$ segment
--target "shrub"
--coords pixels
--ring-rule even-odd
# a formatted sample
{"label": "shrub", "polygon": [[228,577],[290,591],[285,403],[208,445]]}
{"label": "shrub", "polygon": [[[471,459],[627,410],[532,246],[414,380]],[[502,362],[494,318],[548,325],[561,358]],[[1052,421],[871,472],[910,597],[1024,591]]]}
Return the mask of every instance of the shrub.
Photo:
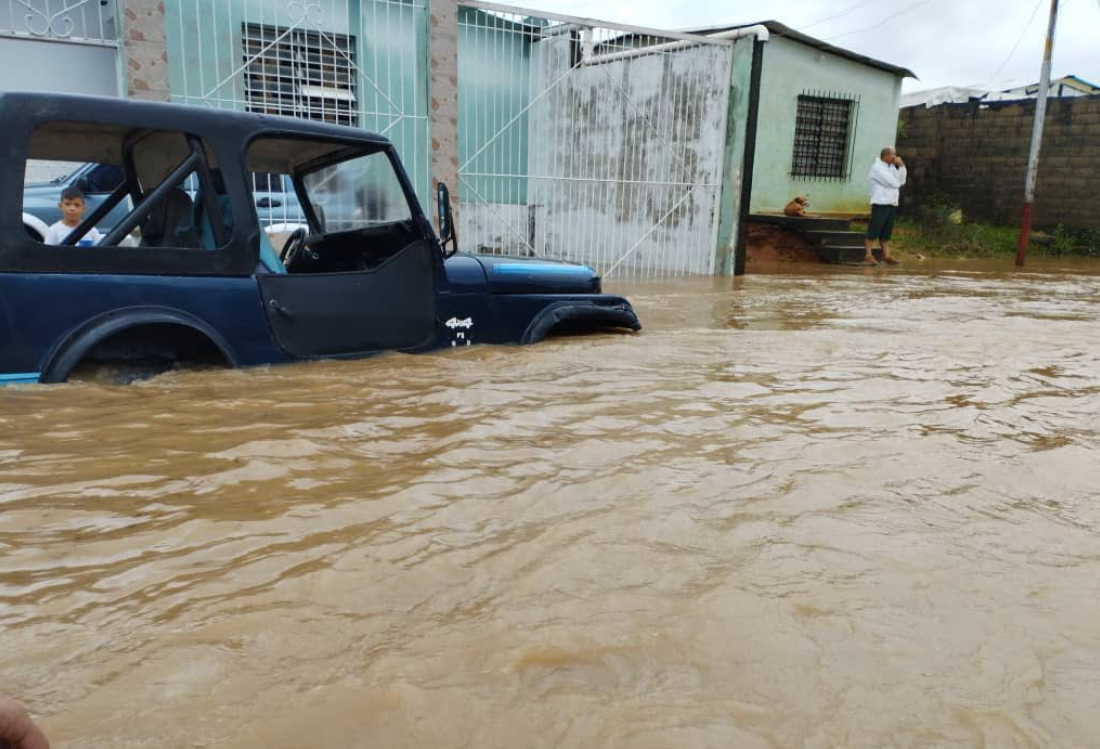
{"label": "shrub", "polygon": [[[959,257],[982,258],[1015,255],[1018,238],[1018,227],[967,222],[961,215],[958,204],[949,194],[938,191],[931,194],[912,211],[912,216],[899,220],[899,230],[895,238],[897,247],[904,253],[918,253],[934,257]],[[1071,230],[1059,225],[1052,233],[1036,231],[1032,234],[1029,252],[1038,255],[1100,257],[1100,230]]]}
{"label": "shrub", "polygon": [[1056,256],[1075,254],[1077,247],[1077,239],[1061,225],[1058,225],[1047,248],[1048,254]]}

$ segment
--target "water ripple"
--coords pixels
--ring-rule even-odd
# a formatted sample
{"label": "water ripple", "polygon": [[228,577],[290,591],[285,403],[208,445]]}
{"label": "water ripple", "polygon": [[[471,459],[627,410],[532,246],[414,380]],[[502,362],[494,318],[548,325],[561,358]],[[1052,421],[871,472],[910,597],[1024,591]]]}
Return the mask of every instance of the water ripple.
{"label": "water ripple", "polygon": [[1100,276],[1055,268],[1018,275],[953,265],[920,273],[842,272],[665,282],[628,289],[648,326],[641,336],[590,336],[524,348],[494,348],[227,372],[174,373],[123,389],[91,382],[0,390],[0,675],[36,710],[59,745],[287,747],[338,745],[471,747],[716,746],[1088,746],[1100,730],[1093,704],[1100,698],[1100,506],[1096,500],[1100,469]]}

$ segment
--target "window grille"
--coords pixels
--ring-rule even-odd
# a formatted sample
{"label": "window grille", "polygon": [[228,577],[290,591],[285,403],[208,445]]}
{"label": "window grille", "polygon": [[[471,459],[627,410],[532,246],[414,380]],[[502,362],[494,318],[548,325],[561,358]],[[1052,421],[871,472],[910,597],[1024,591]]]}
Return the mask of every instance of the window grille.
{"label": "window grille", "polygon": [[280,174],[261,172],[256,172],[252,174],[254,189],[259,192],[272,193],[280,193],[285,191],[283,177],[284,176]]}
{"label": "window grille", "polygon": [[331,123],[358,126],[358,106],[356,96],[356,41],[354,36],[246,23],[242,25],[242,43],[245,66],[244,79],[247,111],[326,121]]}
{"label": "window grille", "polygon": [[851,152],[849,141],[854,128],[855,117],[858,106],[858,100],[814,93],[799,95],[798,100],[791,176],[805,178],[847,180],[850,174]]}

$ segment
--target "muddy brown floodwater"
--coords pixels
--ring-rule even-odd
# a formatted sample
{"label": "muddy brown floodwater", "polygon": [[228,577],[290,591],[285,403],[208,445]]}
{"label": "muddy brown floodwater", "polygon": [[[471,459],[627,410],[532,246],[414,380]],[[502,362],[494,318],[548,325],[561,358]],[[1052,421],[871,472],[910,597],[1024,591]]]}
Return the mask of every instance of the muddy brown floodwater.
{"label": "muddy brown floodwater", "polygon": [[643,334],[554,340],[531,348],[494,348],[243,371],[174,373],[125,388],[93,382],[0,390],[0,688],[24,699],[59,747],[279,747],[525,747],[1089,747],[1100,738],[1100,276],[1049,263],[1019,276],[958,263],[915,272],[797,270],[735,281],[685,280],[627,287],[647,326]]}

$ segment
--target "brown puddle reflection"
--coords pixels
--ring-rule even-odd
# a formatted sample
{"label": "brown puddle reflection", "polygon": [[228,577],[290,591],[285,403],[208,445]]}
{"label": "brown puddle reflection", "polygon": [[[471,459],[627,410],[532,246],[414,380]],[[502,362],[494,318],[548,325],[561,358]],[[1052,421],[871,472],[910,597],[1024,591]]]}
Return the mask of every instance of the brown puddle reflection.
{"label": "brown puddle reflection", "polygon": [[0,689],[22,696],[59,747],[894,747],[1091,746],[1100,732],[1100,502],[1100,277],[1087,266],[1047,262],[1015,275],[1001,265],[947,264],[898,272],[794,268],[781,275],[669,281],[626,287],[647,327],[641,335],[556,339],[531,348],[494,348],[227,372],[174,373],[124,388],[93,382],[0,390]]}

